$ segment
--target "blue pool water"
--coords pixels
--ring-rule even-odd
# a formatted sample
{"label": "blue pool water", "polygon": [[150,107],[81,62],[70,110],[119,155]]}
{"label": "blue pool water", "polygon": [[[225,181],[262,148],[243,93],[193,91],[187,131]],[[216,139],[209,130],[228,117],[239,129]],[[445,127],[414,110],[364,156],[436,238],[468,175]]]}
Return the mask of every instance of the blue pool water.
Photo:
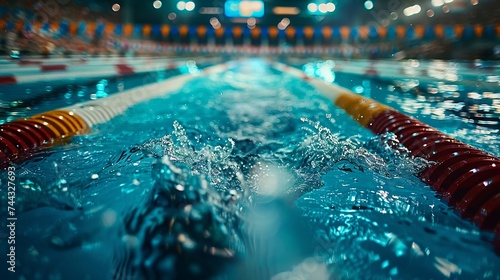
{"label": "blue pool water", "polygon": [[[225,72],[196,78],[177,93],[136,105],[120,116],[94,128],[91,134],[74,137],[70,144],[49,150],[18,166],[18,248],[17,279],[500,279],[500,259],[493,251],[488,235],[480,232],[470,223],[461,219],[427,186],[414,175],[431,163],[409,156],[391,135],[376,136],[362,128],[341,110],[314,92],[306,82],[274,70],[264,60],[244,60]],[[500,155],[498,128],[466,123],[442,102],[428,100],[429,96],[391,88],[392,84],[359,76],[336,73],[336,82],[410,114],[472,145]]]}

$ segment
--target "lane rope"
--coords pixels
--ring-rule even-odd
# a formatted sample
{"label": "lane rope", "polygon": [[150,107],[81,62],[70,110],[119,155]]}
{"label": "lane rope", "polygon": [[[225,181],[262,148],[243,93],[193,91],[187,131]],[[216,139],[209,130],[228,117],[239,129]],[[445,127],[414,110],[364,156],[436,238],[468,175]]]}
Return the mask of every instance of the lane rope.
{"label": "lane rope", "polygon": [[[377,134],[394,133],[402,144],[410,151],[412,156],[421,157],[436,163],[418,174],[421,180],[429,185],[444,198],[447,203],[455,208],[463,218],[469,219],[481,229],[494,232],[499,242],[500,232],[500,158],[473,147],[451,137],[430,126],[397,111],[376,101],[354,93],[349,90],[333,84],[328,84],[319,79],[310,77],[300,70],[281,63],[276,62],[272,64],[276,69],[307,81],[316,91],[330,100],[337,106],[342,109],[362,126]],[[498,242],[497,250],[500,246]]]}
{"label": "lane rope", "polygon": [[[35,115],[25,119],[21,119],[0,125],[0,168],[5,169],[13,163],[17,163],[27,159],[38,152],[62,144],[68,143],[72,136],[86,134],[96,125],[104,123],[123,113],[129,108],[139,103],[176,92],[180,89],[189,81],[197,77],[198,75],[184,74],[169,78],[163,81],[128,90],[115,94],[103,99],[92,100],[87,102]],[[206,68],[201,71],[200,75],[222,72],[228,68],[230,64],[226,63]]]}

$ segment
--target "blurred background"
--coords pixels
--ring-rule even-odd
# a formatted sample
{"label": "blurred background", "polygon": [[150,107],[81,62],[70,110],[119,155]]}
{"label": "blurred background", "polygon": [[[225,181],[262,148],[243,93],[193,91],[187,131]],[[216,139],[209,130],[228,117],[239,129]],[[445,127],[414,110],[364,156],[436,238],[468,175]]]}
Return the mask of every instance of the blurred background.
{"label": "blurred background", "polygon": [[473,59],[494,60],[500,58],[500,1],[496,0],[316,0],[307,1],[289,0],[195,0],[189,1],[163,0],[37,0],[1,0],[0,5],[0,52],[16,59],[19,55],[38,54],[46,56],[66,56],[78,54],[99,55],[164,55],[226,53],[240,53],[269,55],[324,56],[336,58],[403,59]]}

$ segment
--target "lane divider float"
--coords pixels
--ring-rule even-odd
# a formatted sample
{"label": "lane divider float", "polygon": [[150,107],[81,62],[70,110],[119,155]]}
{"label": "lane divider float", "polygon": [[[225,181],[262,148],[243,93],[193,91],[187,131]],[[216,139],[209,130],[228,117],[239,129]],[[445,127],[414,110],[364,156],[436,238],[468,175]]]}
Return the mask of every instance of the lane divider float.
{"label": "lane divider float", "polygon": [[[469,219],[481,229],[494,232],[499,243],[500,231],[500,158],[473,147],[449,136],[432,127],[373,100],[356,94],[346,89],[336,85],[326,83],[319,79],[310,77],[300,70],[281,63],[273,63],[274,68],[305,80],[315,88],[317,92],[329,99],[348,114],[361,125],[369,129],[376,134],[394,133],[402,144],[409,150],[412,156],[421,157],[436,163],[418,174],[421,180],[429,185],[442,196],[447,203],[455,208],[463,218]],[[496,247],[500,249],[500,243]]]}
{"label": "lane divider float", "polygon": [[[0,125],[0,169],[5,169],[13,163],[22,162],[38,152],[62,144],[68,143],[72,136],[86,134],[96,125],[104,123],[123,113],[129,108],[141,102],[176,92],[183,87],[185,83],[195,78],[197,75],[185,74],[167,79],[163,81],[124,91],[103,99],[94,100],[64,108],[35,115],[29,118],[17,120]],[[208,74],[222,72],[228,68],[230,64],[219,64],[202,70],[201,74]]]}

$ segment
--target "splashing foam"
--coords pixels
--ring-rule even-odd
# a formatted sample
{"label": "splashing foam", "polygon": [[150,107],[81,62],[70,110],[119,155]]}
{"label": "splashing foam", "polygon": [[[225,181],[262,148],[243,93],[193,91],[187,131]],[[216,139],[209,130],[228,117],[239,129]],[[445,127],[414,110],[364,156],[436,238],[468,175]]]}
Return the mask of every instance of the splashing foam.
{"label": "splashing foam", "polygon": [[[153,175],[155,182],[151,195],[144,204],[137,207],[126,217],[123,235],[124,244],[132,258],[129,275],[137,275],[148,278],[171,273],[173,279],[197,278],[218,275],[229,264],[238,264],[230,271],[239,275],[239,279],[255,279],[260,275],[266,275],[268,279],[310,255],[307,251],[308,242],[300,242],[301,238],[308,236],[300,217],[291,210],[289,203],[285,202],[287,191],[295,185],[292,174],[282,167],[261,161],[254,162],[246,178],[241,171],[250,162],[237,158],[233,153],[235,144],[230,138],[227,145],[211,146],[207,144],[197,151],[189,139],[186,130],[176,121],[172,134],[146,143],[141,147],[144,153],[158,158],[153,168]],[[281,247],[271,249],[273,245],[282,243]]]}
{"label": "splashing foam", "polygon": [[302,121],[309,124],[312,128],[304,128],[312,134],[305,139],[295,152],[298,153],[303,161],[303,165],[310,166],[313,170],[322,171],[324,172],[330,170],[340,161],[346,161],[355,166],[358,170],[363,171],[369,170],[383,175],[389,178],[416,174],[428,167],[431,163],[421,158],[410,157],[409,151],[403,146],[399,142],[395,135],[390,133],[374,137],[365,142],[357,136],[346,138],[339,133],[333,133],[326,127],[322,126],[319,122],[314,122],[304,117],[303,116]]}

